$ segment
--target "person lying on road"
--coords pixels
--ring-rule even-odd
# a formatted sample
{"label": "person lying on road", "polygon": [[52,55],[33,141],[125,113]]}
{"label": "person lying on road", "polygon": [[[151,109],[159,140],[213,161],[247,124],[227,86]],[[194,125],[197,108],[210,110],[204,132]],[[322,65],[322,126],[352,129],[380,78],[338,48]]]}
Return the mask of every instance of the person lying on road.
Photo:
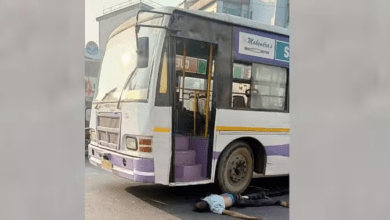
{"label": "person lying on road", "polygon": [[233,206],[239,207],[258,206],[270,206],[277,205],[285,207],[289,207],[289,203],[287,201],[277,200],[273,200],[265,196],[265,192],[259,192],[261,193],[256,193],[245,196],[241,196],[237,194],[227,193],[220,195],[213,194],[202,199],[195,204],[195,211],[201,211],[199,212],[210,211],[219,214],[223,214],[238,218],[247,219],[258,219],[256,220],[263,219],[256,217],[250,216],[240,213],[233,211],[225,210]]}

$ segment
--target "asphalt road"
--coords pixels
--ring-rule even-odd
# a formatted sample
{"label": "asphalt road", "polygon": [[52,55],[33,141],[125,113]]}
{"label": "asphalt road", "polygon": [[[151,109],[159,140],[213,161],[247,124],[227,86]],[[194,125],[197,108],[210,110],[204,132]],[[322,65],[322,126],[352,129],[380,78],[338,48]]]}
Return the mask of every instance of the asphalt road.
{"label": "asphalt road", "polygon": [[[190,220],[200,219],[205,220],[210,219],[235,219],[227,216],[210,213],[197,213],[192,210],[195,202],[201,197],[203,197],[210,193],[218,193],[218,189],[213,184],[193,186],[171,187],[159,185],[147,184],[139,183],[116,176],[92,166],[86,156],[85,169],[85,213],[86,220],[111,220],[140,219],[186,219]],[[289,220],[289,209],[277,206],[271,206],[269,207],[260,207],[232,208],[231,209],[248,215],[261,217],[267,220]],[[272,178],[265,178],[253,179],[248,189],[244,194],[255,192],[260,188],[269,189],[274,192],[280,188],[288,189],[289,177],[274,177]],[[289,199],[289,195],[285,193],[277,194],[272,198]]]}

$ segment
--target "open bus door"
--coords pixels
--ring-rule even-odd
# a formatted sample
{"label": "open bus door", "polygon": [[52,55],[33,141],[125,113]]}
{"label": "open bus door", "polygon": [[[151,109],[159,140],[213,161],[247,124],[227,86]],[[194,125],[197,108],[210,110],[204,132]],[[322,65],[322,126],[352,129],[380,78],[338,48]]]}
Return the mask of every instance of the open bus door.
{"label": "open bus door", "polygon": [[170,181],[175,183],[182,184],[193,182],[210,182],[211,176],[212,148],[213,150],[212,142],[214,123],[212,113],[215,109],[212,93],[213,87],[213,76],[214,54],[216,49],[216,45],[206,42],[199,41],[181,38],[172,38],[172,54],[175,61],[175,66],[172,79],[172,84],[176,88],[171,90],[173,99],[172,114],[173,128],[172,161]]}

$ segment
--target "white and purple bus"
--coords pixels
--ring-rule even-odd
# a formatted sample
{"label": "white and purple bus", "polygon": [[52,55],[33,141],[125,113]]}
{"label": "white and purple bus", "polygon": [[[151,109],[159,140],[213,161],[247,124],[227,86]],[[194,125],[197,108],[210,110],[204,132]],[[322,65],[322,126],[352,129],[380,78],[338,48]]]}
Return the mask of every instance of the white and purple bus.
{"label": "white and purple bus", "polygon": [[247,188],[254,172],[259,176],[288,175],[290,118],[289,113],[289,30],[230,15],[178,9],[167,7],[150,11],[139,11],[136,17],[125,22],[112,33],[108,41],[99,77],[99,83],[92,107],[90,126],[91,141],[88,148],[89,162],[114,174],[135,181],[173,186],[217,183],[223,192],[242,192]]}

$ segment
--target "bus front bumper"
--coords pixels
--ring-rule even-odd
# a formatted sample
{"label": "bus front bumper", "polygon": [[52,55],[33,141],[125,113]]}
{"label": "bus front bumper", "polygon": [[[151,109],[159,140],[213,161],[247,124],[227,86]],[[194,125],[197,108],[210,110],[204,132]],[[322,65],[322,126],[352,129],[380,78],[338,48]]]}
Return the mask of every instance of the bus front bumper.
{"label": "bus front bumper", "polygon": [[[154,160],[150,158],[141,158],[133,157],[117,153],[100,148],[90,144],[88,146],[88,152],[89,162],[93,165],[121,177],[139,182],[148,183],[155,183],[154,164]],[[103,160],[107,161],[111,164],[111,168],[102,167],[102,162]]]}

